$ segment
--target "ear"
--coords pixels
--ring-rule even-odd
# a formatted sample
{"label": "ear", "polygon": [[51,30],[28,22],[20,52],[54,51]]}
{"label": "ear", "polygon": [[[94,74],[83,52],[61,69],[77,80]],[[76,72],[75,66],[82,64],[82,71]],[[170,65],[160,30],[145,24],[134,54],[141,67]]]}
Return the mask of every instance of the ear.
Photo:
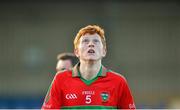
{"label": "ear", "polygon": [[74,49],[74,54],[77,55],[75,56],[79,58],[78,49]]}
{"label": "ear", "polygon": [[101,56],[105,57],[107,52],[107,49],[105,48],[103,48],[103,55]]}

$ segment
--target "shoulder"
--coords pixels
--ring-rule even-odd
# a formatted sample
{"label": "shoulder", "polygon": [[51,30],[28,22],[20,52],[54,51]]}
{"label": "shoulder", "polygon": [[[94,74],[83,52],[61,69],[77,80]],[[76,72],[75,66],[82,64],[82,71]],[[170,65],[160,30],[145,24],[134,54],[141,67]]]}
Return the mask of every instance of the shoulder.
{"label": "shoulder", "polygon": [[115,72],[111,70],[107,70],[109,71],[107,72],[108,76],[113,78],[114,79],[118,81],[125,82],[126,82],[126,78],[120,73]]}
{"label": "shoulder", "polygon": [[72,76],[72,70],[62,70],[64,71],[60,71],[56,73],[55,78],[56,79],[64,79]]}
{"label": "shoulder", "polygon": [[58,85],[58,86],[62,85],[66,82],[71,78],[72,78],[72,71],[70,70],[65,70],[57,72],[53,79],[52,83],[54,84],[52,85]]}

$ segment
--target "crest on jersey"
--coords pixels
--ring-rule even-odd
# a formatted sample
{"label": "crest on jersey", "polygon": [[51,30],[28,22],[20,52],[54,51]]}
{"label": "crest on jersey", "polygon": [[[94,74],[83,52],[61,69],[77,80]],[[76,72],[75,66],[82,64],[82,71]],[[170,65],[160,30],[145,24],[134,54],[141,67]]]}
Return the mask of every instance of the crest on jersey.
{"label": "crest on jersey", "polygon": [[107,102],[109,98],[109,94],[106,92],[102,92],[101,94],[101,98],[103,102]]}

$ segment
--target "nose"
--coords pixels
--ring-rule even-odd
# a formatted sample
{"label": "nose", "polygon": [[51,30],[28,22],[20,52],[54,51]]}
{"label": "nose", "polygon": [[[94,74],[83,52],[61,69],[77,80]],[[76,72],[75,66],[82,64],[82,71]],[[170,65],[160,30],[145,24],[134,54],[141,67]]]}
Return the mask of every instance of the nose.
{"label": "nose", "polygon": [[88,47],[94,47],[94,43],[91,41],[90,43],[89,41]]}

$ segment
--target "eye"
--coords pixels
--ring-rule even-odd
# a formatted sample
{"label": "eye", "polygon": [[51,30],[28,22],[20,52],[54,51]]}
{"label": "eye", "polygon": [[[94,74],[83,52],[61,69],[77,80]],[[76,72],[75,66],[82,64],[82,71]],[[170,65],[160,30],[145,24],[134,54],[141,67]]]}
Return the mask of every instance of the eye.
{"label": "eye", "polygon": [[90,42],[89,41],[88,39],[85,39],[81,42],[86,43]]}
{"label": "eye", "polygon": [[96,43],[101,42],[97,39],[92,40]]}

